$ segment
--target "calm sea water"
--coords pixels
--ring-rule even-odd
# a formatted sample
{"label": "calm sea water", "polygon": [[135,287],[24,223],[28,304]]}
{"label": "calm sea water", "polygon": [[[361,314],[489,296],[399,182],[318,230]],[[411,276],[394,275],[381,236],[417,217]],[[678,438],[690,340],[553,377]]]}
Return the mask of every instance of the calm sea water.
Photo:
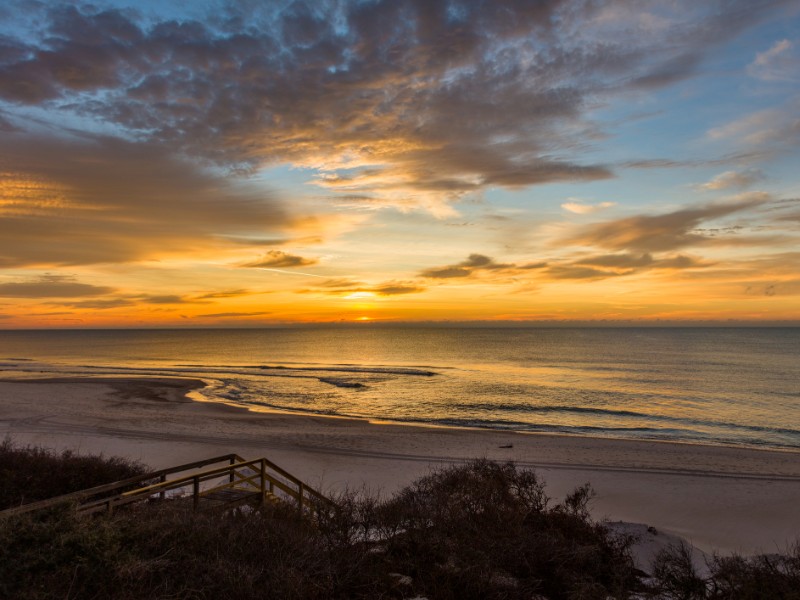
{"label": "calm sea water", "polygon": [[209,399],[297,411],[445,425],[634,438],[652,438],[703,443],[800,448],[800,329],[794,328],[457,329],[369,327],[354,329],[35,331],[0,331],[0,377],[70,374],[185,375],[206,379],[210,385],[201,393]]}

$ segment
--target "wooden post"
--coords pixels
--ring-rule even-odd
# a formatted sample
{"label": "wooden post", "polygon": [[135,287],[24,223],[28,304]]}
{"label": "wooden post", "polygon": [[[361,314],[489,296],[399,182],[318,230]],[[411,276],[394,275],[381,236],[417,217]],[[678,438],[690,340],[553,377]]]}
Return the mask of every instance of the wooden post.
{"label": "wooden post", "polygon": [[260,462],[260,501],[262,505],[265,503],[266,487],[266,463],[263,458]]}
{"label": "wooden post", "polygon": [[[160,483],[162,483],[166,482],[166,474],[162,474],[160,477]],[[159,496],[160,500],[164,500],[165,498],[165,491],[160,491]]]}
{"label": "wooden post", "polygon": [[303,501],[304,485],[301,481],[298,485],[299,490],[298,499],[298,505],[299,511],[302,515],[303,507]]}
{"label": "wooden post", "polygon": [[199,495],[200,491],[199,486],[200,483],[198,475],[193,478],[193,506],[196,511],[199,506]]}
{"label": "wooden post", "polygon": [[[231,468],[229,476],[229,483],[233,484],[234,480],[234,473],[235,469]],[[232,468],[235,463],[235,458],[232,456],[230,459],[230,464]]]}

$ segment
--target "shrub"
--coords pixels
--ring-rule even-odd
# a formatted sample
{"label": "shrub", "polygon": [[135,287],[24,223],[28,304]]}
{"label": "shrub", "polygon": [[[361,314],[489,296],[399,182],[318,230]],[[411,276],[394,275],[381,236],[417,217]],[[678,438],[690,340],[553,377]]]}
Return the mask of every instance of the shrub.
{"label": "shrub", "polygon": [[122,458],[106,458],[98,456],[80,455],[68,450],[59,453],[39,447],[20,447],[13,444],[10,438],[6,438],[0,445],[0,480],[3,484],[0,488],[0,510],[61,495],[143,474],[148,470],[144,465]]}
{"label": "shrub", "polygon": [[554,599],[622,597],[635,583],[634,569],[626,543],[611,537],[606,528],[589,520],[585,508],[592,491],[588,486],[581,487],[562,504],[551,506],[543,485],[534,472],[479,459],[466,465],[442,470],[415,482],[379,509],[380,523],[394,534],[386,540],[387,558],[393,569],[411,576],[418,586],[415,591],[437,598],[529,598],[538,594]]}
{"label": "shrub", "polygon": [[650,597],[666,600],[800,600],[800,545],[796,545],[785,555],[762,555],[743,557],[739,555],[723,556],[715,555],[708,565],[709,573],[705,578],[699,576],[692,565],[690,549],[684,544],[666,549],[658,555],[654,564],[654,584]]}
{"label": "shrub", "polygon": [[721,557],[715,556],[711,566],[712,572],[709,583],[710,591],[709,598],[716,600],[741,600],[778,599],[795,600],[800,599],[800,545],[796,545],[785,555],[763,555],[747,558],[739,556]]}
{"label": "shrub", "polygon": [[[314,520],[298,514],[296,505],[280,503],[225,512],[195,513],[185,510],[180,502],[134,505],[110,515],[79,516],[68,505],[0,520],[0,598],[39,600],[54,598],[119,599],[157,598],[192,599],[233,598],[244,600],[268,597],[298,599],[401,598],[418,596],[433,599],[471,598],[577,600],[642,598],[723,600],[769,598],[797,598],[800,587],[800,549],[784,557],[714,558],[709,579],[703,579],[693,571],[689,547],[677,547],[659,556],[649,590],[638,579],[629,554],[629,540],[612,537],[604,526],[591,520],[588,509],[592,488],[583,485],[559,504],[551,502],[535,472],[484,460],[439,470],[415,482],[385,502],[365,493],[341,493],[335,508],[327,507]],[[28,449],[35,456],[47,456],[47,460],[29,463],[19,460],[29,474],[55,460],[73,461],[72,455],[59,456]]]}
{"label": "shrub", "polygon": [[706,581],[698,575],[693,564],[693,555],[691,547],[683,542],[677,545],[671,546],[661,551],[656,557],[653,567],[653,577],[657,583],[658,597],[671,600],[702,600],[706,598]]}
{"label": "shrub", "polygon": [[553,598],[625,597],[625,588],[635,583],[627,548],[589,520],[585,507],[591,491],[585,486],[563,504],[552,506],[534,472],[477,460],[464,466],[442,470],[412,484],[392,499],[383,502],[366,494],[342,494],[337,500],[338,508],[322,512],[317,522],[299,516],[294,506],[279,503],[256,510],[227,513],[190,513],[168,503],[159,507],[135,506],[110,516],[80,517],[65,507],[0,521],[0,596],[35,600],[64,597],[129,599],[146,597],[195,598],[286,598],[398,598],[419,594],[431,598],[528,598],[537,593]]}

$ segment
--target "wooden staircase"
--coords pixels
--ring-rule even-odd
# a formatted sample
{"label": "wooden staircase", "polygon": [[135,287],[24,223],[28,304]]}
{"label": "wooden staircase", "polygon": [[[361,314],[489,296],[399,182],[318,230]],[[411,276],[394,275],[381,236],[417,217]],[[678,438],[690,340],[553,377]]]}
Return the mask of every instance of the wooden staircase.
{"label": "wooden staircase", "polygon": [[[87,514],[110,513],[121,507],[142,502],[159,502],[177,500],[195,510],[228,509],[244,505],[262,505],[266,502],[282,500],[296,504],[300,513],[313,514],[322,509],[333,505],[332,501],[283,469],[265,458],[246,460],[235,454],[228,454],[153,472],[61,496],[0,511],[0,519],[68,503],[74,504],[77,512]],[[223,466],[207,467],[227,462]]]}

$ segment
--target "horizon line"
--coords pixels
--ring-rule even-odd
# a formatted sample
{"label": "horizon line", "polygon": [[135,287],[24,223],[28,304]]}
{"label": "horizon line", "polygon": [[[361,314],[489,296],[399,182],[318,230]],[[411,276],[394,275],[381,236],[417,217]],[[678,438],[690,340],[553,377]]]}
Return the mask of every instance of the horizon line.
{"label": "horizon line", "polygon": [[258,330],[281,329],[338,328],[394,328],[405,327],[428,328],[473,328],[477,329],[500,328],[510,329],[581,328],[752,328],[800,328],[800,320],[774,320],[766,321],[744,320],[709,320],[559,320],[535,321],[494,320],[468,321],[335,321],[246,324],[236,325],[232,323],[213,325],[207,324],[202,326],[174,324],[170,325],[104,326],[82,326],[0,327],[0,332],[29,331],[92,331],[199,330]]}

